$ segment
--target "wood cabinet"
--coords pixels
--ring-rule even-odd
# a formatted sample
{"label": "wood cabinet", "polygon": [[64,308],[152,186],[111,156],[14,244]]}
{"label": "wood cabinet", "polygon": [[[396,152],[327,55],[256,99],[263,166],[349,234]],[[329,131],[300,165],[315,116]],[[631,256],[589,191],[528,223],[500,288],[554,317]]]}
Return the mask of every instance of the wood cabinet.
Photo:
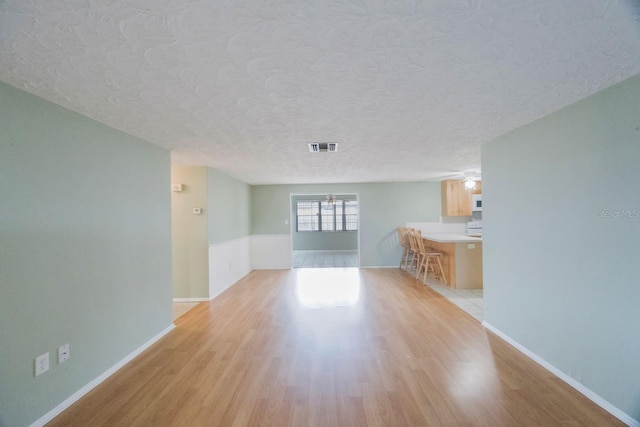
{"label": "wood cabinet", "polygon": [[446,180],[441,182],[442,216],[472,216],[472,194],[482,194],[481,182],[476,182],[476,185],[474,189],[466,189],[464,180]]}

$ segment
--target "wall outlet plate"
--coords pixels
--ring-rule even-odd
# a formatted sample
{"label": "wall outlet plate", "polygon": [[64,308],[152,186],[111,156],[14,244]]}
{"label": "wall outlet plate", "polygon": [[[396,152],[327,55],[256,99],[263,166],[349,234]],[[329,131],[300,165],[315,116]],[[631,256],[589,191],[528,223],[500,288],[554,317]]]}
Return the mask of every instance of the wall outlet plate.
{"label": "wall outlet plate", "polygon": [[196,207],[194,207],[193,210],[193,214],[198,215],[202,214],[202,208]]}
{"label": "wall outlet plate", "polygon": [[69,359],[70,357],[70,349],[69,344],[64,344],[58,348],[58,362],[59,364],[63,363]]}
{"label": "wall outlet plate", "polygon": [[49,354],[48,352],[46,353],[41,355],[35,358],[35,376],[38,376],[44,373],[49,370]]}

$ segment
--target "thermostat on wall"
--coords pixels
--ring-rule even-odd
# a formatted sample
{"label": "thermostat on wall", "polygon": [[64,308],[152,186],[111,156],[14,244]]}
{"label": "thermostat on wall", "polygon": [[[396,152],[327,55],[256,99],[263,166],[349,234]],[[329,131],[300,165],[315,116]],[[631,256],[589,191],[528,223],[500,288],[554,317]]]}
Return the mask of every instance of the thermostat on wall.
{"label": "thermostat on wall", "polygon": [[202,208],[196,207],[194,208],[193,209],[193,214],[198,215],[202,214]]}
{"label": "thermostat on wall", "polygon": [[183,184],[172,184],[171,187],[171,191],[174,192],[181,192],[183,189]]}

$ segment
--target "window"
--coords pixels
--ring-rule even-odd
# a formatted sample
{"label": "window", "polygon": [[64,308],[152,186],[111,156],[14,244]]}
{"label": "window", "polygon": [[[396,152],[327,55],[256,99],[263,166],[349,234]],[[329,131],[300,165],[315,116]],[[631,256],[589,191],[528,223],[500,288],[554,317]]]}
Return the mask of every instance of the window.
{"label": "window", "polygon": [[318,231],[323,232],[346,231],[356,231],[358,223],[358,202],[354,200],[336,200],[335,204],[330,204],[326,201],[298,201],[296,205],[296,231]]}
{"label": "window", "polygon": [[313,201],[299,201],[297,204],[297,231],[319,231],[319,202]]}
{"label": "window", "polygon": [[345,210],[344,219],[345,230],[349,231],[353,231],[358,229],[358,201],[344,201],[344,212]]}

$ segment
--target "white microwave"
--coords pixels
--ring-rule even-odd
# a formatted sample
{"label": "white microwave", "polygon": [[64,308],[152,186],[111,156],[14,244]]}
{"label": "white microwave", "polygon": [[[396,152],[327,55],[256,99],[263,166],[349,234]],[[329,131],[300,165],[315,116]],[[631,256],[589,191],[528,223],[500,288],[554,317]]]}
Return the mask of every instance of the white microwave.
{"label": "white microwave", "polygon": [[482,194],[473,194],[472,197],[472,211],[476,212],[478,211],[482,211]]}

